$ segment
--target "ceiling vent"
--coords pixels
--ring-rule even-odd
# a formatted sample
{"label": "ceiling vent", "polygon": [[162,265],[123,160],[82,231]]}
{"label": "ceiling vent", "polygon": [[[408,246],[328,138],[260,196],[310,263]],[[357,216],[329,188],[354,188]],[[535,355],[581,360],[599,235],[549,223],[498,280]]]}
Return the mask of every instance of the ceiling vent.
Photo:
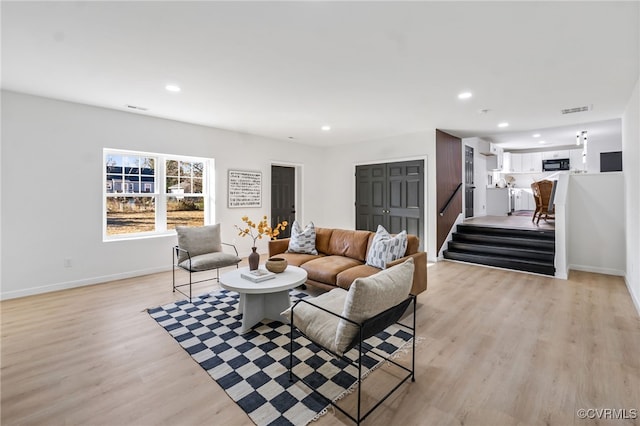
{"label": "ceiling vent", "polygon": [[575,108],[562,109],[561,112],[563,114],[568,114],[582,112],[589,111],[592,109],[592,105],[588,105],[590,106],[574,107]]}
{"label": "ceiling vent", "polygon": [[148,109],[148,108],[132,105],[126,105],[127,108],[142,111],[147,111]]}

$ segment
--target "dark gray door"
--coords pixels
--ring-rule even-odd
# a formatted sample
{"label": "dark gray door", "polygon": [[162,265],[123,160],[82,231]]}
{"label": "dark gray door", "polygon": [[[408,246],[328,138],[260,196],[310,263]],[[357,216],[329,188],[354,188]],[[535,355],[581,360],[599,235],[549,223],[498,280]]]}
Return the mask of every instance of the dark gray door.
{"label": "dark gray door", "polygon": [[295,167],[272,166],[271,175],[271,227],[275,226],[284,220],[290,224],[285,229],[277,238],[286,238],[290,237],[291,227],[295,218]]}
{"label": "dark gray door", "polygon": [[471,147],[465,145],[465,218],[474,217],[474,191],[475,187],[474,180],[474,149]]}
{"label": "dark gray door", "polygon": [[387,191],[386,164],[376,164],[378,165],[356,166],[356,229],[367,230],[376,230],[378,225],[386,226],[385,222]]}
{"label": "dark gray door", "polygon": [[424,240],[424,160],[419,160],[403,162],[356,166],[356,229],[376,231],[378,225],[383,225],[390,233],[397,233],[403,230],[420,237],[422,245]]}

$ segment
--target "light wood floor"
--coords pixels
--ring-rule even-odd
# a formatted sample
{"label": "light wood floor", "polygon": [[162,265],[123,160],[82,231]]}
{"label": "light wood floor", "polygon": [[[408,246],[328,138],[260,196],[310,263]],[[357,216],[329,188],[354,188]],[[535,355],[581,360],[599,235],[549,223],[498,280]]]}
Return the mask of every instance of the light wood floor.
{"label": "light wood floor", "polygon": [[[588,424],[639,425],[640,420],[589,421],[576,418],[576,409],[585,408],[640,409],[640,321],[621,278],[573,271],[567,281],[527,274],[443,261],[428,268],[428,291],[419,296],[417,368],[416,382],[406,384],[363,424],[370,425],[584,425]],[[1,425],[251,425],[248,417],[144,310],[180,298],[172,294],[170,272],[2,302]],[[363,383],[376,391],[393,372],[381,368]],[[330,413],[318,420],[317,425],[352,424],[342,417]],[[196,294],[212,289],[211,283],[200,286]]]}

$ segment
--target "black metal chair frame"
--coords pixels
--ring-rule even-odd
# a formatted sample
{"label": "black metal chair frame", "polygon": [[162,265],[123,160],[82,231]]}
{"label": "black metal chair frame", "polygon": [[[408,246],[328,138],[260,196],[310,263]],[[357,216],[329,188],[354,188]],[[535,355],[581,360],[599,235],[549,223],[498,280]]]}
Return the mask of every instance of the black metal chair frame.
{"label": "black metal chair frame", "polygon": [[[173,286],[173,292],[177,291],[186,297],[188,297],[190,302],[192,301],[192,285],[203,282],[215,280],[219,283],[219,271],[220,267],[197,271],[193,271],[191,267],[191,255],[187,250],[183,249],[176,245],[172,249],[172,262],[173,266],[172,270]],[[176,284],[176,267],[189,272],[189,282],[182,284]],[[192,280],[192,274],[195,273],[211,271],[211,270],[216,269],[216,277],[195,281]],[[178,261],[180,252],[185,253],[187,256],[189,262],[187,267],[182,267]],[[238,251],[234,244],[224,243],[221,244],[232,247],[238,257]],[[185,286],[189,286],[189,295],[179,289]],[[238,263],[236,263],[236,268],[239,268]]]}
{"label": "black metal chair frame", "polygon": [[[361,323],[356,322],[303,299],[299,300],[293,305],[291,313],[289,359],[289,381],[293,381],[294,377],[311,389],[317,394],[348,417],[358,425],[379,406],[405,382],[410,378],[415,383],[415,341],[416,319],[416,296],[411,294],[408,298],[400,303]],[[358,334],[349,345],[342,356],[318,344],[299,330],[300,334],[317,345],[324,351],[333,356],[341,359],[358,369],[357,388],[357,413],[355,417],[340,407],[331,399],[323,395],[310,383],[303,378],[296,375],[293,371],[293,365],[294,317],[293,312],[296,306],[301,303],[305,303],[358,326]],[[364,354],[373,354],[382,361],[386,361],[402,369],[407,373],[387,394],[365,413],[361,414],[362,361]],[[365,340],[383,331],[392,324],[396,324],[410,331],[412,342],[412,357],[410,369],[394,361],[391,356],[379,353],[372,348],[368,350],[362,347]],[[413,301],[413,322],[411,326],[398,322],[409,306]],[[347,351],[358,346],[358,359],[352,359],[346,356]]]}

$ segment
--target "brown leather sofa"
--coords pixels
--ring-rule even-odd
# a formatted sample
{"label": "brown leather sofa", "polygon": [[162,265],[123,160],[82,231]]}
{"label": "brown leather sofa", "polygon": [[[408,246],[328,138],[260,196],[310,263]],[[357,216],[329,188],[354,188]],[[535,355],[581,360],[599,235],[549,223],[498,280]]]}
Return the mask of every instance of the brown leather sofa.
{"label": "brown leather sofa", "polygon": [[[358,230],[348,230],[325,228],[316,228],[316,248],[318,255],[291,253],[287,253],[289,239],[269,240],[269,257],[281,257],[286,259],[289,265],[299,266],[307,271],[308,277],[306,284],[314,286],[327,291],[337,287],[348,289],[355,278],[370,276],[381,270],[365,264],[366,257],[373,240],[374,232]],[[414,235],[408,235],[408,243],[405,256],[388,264],[387,268],[403,262],[412,256],[414,260],[415,268],[411,293],[416,295],[426,290],[427,280],[426,253],[419,251],[419,238]]]}

